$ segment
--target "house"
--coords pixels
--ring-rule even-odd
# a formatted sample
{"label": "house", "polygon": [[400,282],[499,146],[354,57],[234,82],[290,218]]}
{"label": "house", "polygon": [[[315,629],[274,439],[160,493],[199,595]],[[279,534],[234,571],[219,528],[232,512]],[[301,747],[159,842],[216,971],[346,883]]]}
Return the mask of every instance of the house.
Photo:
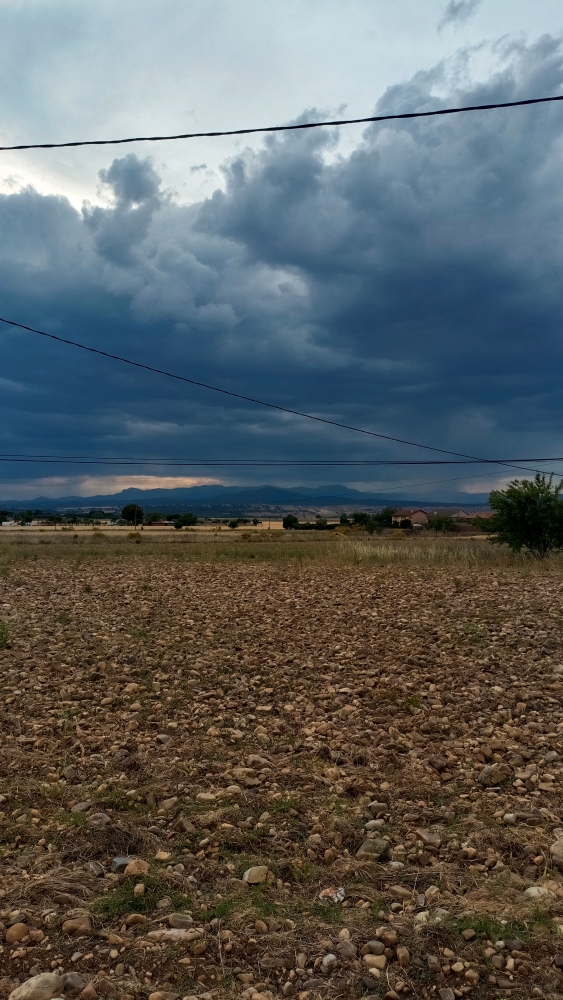
{"label": "house", "polygon": [[443,507],[431,511],[429,516],[439,516],[452,518],[454,520],[470,520],[474,515],[463,509],[452,507]]}
{"label": "house", "polygon": [[425,525],[428,523],[429,517],[425,510],[420,509],[406,508],[395,510],[392,516],[392,524],[396,527],[400,527],[403,521],[409,521],[411,525]]}

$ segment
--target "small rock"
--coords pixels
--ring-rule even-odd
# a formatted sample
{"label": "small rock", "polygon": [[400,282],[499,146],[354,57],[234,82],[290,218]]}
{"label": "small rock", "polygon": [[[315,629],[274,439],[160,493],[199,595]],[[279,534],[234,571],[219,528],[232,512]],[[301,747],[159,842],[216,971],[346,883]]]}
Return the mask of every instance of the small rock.
{"label": "small rock", "polygon": [[95,1000],[98,995],[95,988],[93,983],[89,982],[80,995],[81,1000]]}
{"label": "small rock", "polygon": [[466,942],[470,941],[476,937],[476,933],[474,929],[470,928],[466,928],[461,932],[461,936]]}
{"label": "small rock", "polygon": [[101,828],[106,826],[111,823],[111,819],[106,813],[102,812],[98,812],[90,815],[87,821],[89,825],[94,827]]}
{"label": "small rock", "polygon": [[168,923],[172,928],[183,929],[190,927],[193,923],[193,919],[188,913],[176,913],[168,915]]}
{"label": "small rock", "polygon": [[458,961],[454,963],[451,966],[452,971],[458,974],[464,971],[464,965],[462,961]]}
{"label": "small rock", "polygon": [[64,768],[62,773],[65,779],[72,781],[76,778],[77,772],[76,768],[72,765],[68,765],[68,766]]}
{"label": "small rock", "polygon": [[105,876],[105,869],[99,862],[95,861],[86,862],[85,869],[88,873],[100,878]]}
{"label": "small rock", "polygon": [[132,859],[127,856],[119,856],[113,858],[111,864],[111,872],[115,874],[121,874],[125,872]]}
{"label": "small rock", "polygon": [[396,952],[397,960],[399,965],[404,968],[408,967],[410,963],[410,953],[408,948],[404,946],[398,946]]}
{"label": "small rock", "polygon": [[437,832],[423,828],[419,828],[415,831],[418,838],[422,841],[424,845],[437,849],[442,845],[442,838]]}
{"label": "small rock", "polygon": [[394,899],[403,900],[408,900],[412,899],[413,893],[412,889],[399,885],[391,885],[388,890],[390,894]]}
{"label": "small rock", "polygon": [[159,941],[170,941],[174,942],[183,941],[189,942],[203,938],[203,932],[194,928],[190,929],[175,929],[150,931],[147,936],[152,940]]}
{"label": "small rock", "polygon": [[349,940],[342,940],[337,946],[337,950],[341,958],[345,960],[354,960],[357,956],[357,947]]}
{"label": "small rock", "polygon": [[321,970],[325,973],[330,973],[337,966],[338,962],[337,956],[331,953],[329,953],[323,957],[321,964]]}
{"label": "small rock", "polygon": [[383,970],[385,969],[387,963],[387,959],[385,955],[367,954],[363,956],[363,961],[369,968]]}
{"label": "small rock", "polygon": [[469,968],[465,973],[465,977],[471,985],[475,986],[479,981],[479,972],[473,968]]}
{"label": "small rock", "polygon": [[43,973],[27,980],[11,992],[9,996],[9,1000],[52,1000],[62,989],[62,981],[60,976],[56,973]]}
{"label": "small rock", "polygon": [[506,812],[503,817],[503,822],[507,825],[515,825],[517,822],[517,818],[515,813]]}
{"label": "small rock", "polygon": [[439,756],[433,755],[428,760],[429,765],[436,771],[441,772],[447,770],[449,765],[448,761],[444,758]]}
{"label": "small rock", "polygon": [[555,898],[554,894],[548,889],[543,886],[534,885],[529,887],[524,891],[523,896],[530,899],[542,898],[547,898],[551,899]]}
{"label": "small rock", "polygon": [[147,918],[144,914],[136,913],[132,913],[127,916],[125,920],[126,926],[133,926],[147,922]]}
{"label": "small rock", "polygon": [[96,987],[98,994],[108,997],[112,995],[115,991],[113,985],[109,981],[103,978],[97,982]]}
{"label": "small rock", "polygon": [[5,939],[7,944],[13,944],[23,940],[29,933],[29,927],[24,923],[18,922],[11,925],[6,932]]}
{"label": "small rock", "polygon": [[71,807],[71,813],[82,813],[87,811],[93,806],[93,802],[89,800],[87,800],[77,803]]}
{"label": "small rock", "polygon": [[78,974],[73,972],[70,972],[63,974],[62,979],[63,987],[63,991],[72,990],[82,990],[85,985],[84,979]]}
{"label": "small rock", "polygon": [[383,941],[374,939],[367,942],[362,948],[360,953],[362,957],[367,954],[382,955],[385,949],[385,944]]}
{"label": "small rock", "polygon": [[510,980],[502,977],[498,977],[496,984],[497,988],[505,990],[510,990],[514,988],[514,983]]}
{"label": "small rock", "polygon": [[291,982],[288,982],[283,985],[281,992],[283,997],[291,997],[295,996],[296,992],[294,987]]}
{"label": "small rock", "polygon": [[451,988],[443,988],[439,990],[440,1000],[456,1000],[454,992]]}
{"label": "small rock", "polygon": [[500,784],[507,776],[499,763],[486,764],[480,773],[478,779],[479,783],[485,787],[491,787]]}
{"label": "small rock", "polygon": [[427,955],[427,965],[429,970],[436,973],[441,972],[441,962],[438,956],[431,955]]}
{"label": "small rock", "polygon": [[376,860],[385,855],[389,849],[389,841],[377,838],[364,840],[356,854],[356,856],[360,858],[362,857]]}
{"label": "small rock", "polygon": [[516,950],[521,951],[525,948],[524,942],[520,939],[514,938],[516,939],[505,939],[505,946],[510,950]]}
{"label": "small rock", "polygon": [[92,927],[90,919],[87,915],[80,915],[80,916],[66,920],[62,926],[62,933],[71,936],[86,934],[90,934],[92,930]]}
{"label": "small rock", "polygon": [[246,870],[243,875],[243,881],[252,885],[261,884],[267,881],[269,870],[267,866],[255,866]]}
{"label": "small rock", "polygon": [[389,811],[389,807],[388,803],[383,803],[376,800],[368,804],[367,808],[371,813],[374,818],[385,813]]}
{"label": "small rock", "polygon": [[169,852],[164,851],[159,849],[154,856],[155,860],[160,861],[168,861],[173,855]]}
{"label": "small rock", "polygon": [[125,869],[124,873],[126,876],[144,874],[148,872],[150,867],[147,861],[139,858],[130,859]]}
{"label": "small rock", "polygon": [[372,976],[366,976],[362,978],[362,981],[364,988],[371,992],[379,992],[379,981]]}
{"label": "small rock", "polygon": [[558,869],[563,870],[563,838],[551,845],[550,850],[551,858],[553,863]]}

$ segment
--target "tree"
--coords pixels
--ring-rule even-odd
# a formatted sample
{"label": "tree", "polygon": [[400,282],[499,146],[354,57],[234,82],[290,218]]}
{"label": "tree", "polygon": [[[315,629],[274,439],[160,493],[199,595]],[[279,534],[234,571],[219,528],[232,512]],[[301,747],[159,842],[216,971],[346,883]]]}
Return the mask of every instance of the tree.
{"label": "tree", "polygon": [[228,527],[233,530],[237,528],[239,524],[239,520],[237,519],[231,519],[228,523]]}
{"label": "tree", "polygon": [[340,525],[345,526],[349,525],[351,523],[350,522],[346,513],[342,513],[340,516]]}
{"label": "tree", "polygon": [[283,519],[282,523],[284,529],[289,530],[297,529],[299,526],[299,522],[297,517],[292,514],[287,514]]}
{"label": "tree", "polygon": [[445,515],[438,514],[428,519],[428,527],[438,533],[438,531],[457,531],[457,525],[452,517]]}
{"label": "tree", "polygon": [[132,503],[125,506],[122,511],[122,518],[128,523],[137,525],[142,523],[143,519],[143,511],[141,507],[136,504]]}
{"label": "tree", "polygon": [[553,476],[547,477],[538,473],[533,481],[523,480],[513,480],[506,489],[490,492],[489,503],[496,514],[486,522],[486,531],[494,534],[492,541],[499,544],[506,544],[514,551],[518,552],[524,549],[538,558],[544,558],[551,551],[563,548],[563,504],[560,498],[563,482],[553,484]]}

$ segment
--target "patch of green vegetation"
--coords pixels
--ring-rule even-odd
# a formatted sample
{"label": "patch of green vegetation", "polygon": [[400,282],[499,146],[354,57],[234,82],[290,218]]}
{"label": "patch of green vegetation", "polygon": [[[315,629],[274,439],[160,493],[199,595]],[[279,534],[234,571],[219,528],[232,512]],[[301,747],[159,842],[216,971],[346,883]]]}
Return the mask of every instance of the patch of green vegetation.
{"label": "patch of green vegetation", "polygon": [[220,900],[215,906],[203,913],[197,911],[197,918],[204,922],[208,922],[215,918],[224,919],[228,917],[235,911],[242,901],[241,898],[232,897],[226,899]]}
{"label": "patch of green vegetation", "polygon": [[9,630],[8,626],[5,622],[0,620],[0,649],[8,648],[9,642]]}
{"label": "patch of green vegetation", "polygon": [[470,644],[477,644],[486,638],[488,633],[486,626],[473,623],[468,623],[463,626],[463,632],[468,637]]}
{"label": "patch of green vegetation", "polygon": [[86,816],[82,813],[66,813],[66,812],[57,817],[60,822],[72,827],[77,827],[79,828],[84,826],[86,822]]}
{"label": "patch of green vegetation", "polygon": [[280,914],[280,907],[265,894],[264,887],[258,886],[251,891],[250,898],[253,906],[257,913],[262,916],[276,916]]}
{"label": "patch of green vegetation", "polygon": [[320,920],[325,923],[333,924],[341,922],[342,918],[342,912],[340,907],[336,905],[333,906],[316,903],[311,909],[311,913]]}
{"label": "patch of green vegetation", "polygon": [[529,928],[527,924],[522,922],[512,922],[502,923],[487,915],[482,914],[451,921],[449,925],[454,932],[459,934],[466,929],[473,929],[478,936],[494,941],[512,937],[518,937],[524,940],[529,936]]}
{"label": "patch of green vegetation", "polygon": [[404,702],[406,706],[413,707],[417,708],[422,707],[423,702],[420,696],[412,694],[406,697]]}
{"label": "patch of green vegetation", "polygon": [[142,878],[145,885],[145,893],[141,896],[134,896],[134,888],[138,881],[137,877],[128,877],[105,896],[95,901],[92,907],[92,912],[105,915],[115,919],[131,913],[151,913],[156,907],[158,900],[166,896],[171,899],[172,906],[180,911],[190,910],[190,901],[180,894],[171,892],[166,885],[153,876],[146,875]]}
{"label": "patch of green vegetation", "polygon": [[63,611],[57,615],[55,620],[61,624],[67,625],[71,623],[71,616],[67,611]]}

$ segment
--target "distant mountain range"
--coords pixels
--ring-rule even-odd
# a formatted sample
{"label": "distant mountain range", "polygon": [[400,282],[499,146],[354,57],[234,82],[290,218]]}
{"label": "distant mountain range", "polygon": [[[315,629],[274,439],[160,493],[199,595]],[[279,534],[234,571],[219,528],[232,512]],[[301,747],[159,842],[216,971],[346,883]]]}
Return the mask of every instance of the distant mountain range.
{"label": "distant mountain range", "polygon": [[168,489],[160,488],[145,490],[131,487],[110,495],[46,497],[40,496],[25,500],[0,501],[1,505],[8,509],[19,509],[38,508],[43,510],[91,508],[98,507],[121,508],[128,503],[135,502],[148,511],[162,508],[166,511],[189,510],[215,512],[226,509],[299,506],[308,507],[329,507],[341,505],[374,506],[435,506],[456,504],[473,508],[487,504],[489,494],[474,494],[450,493],[446,500],[438,501],[429,498],[422,500],[361,491],[337,484],[314,487],[301,487],[285,488],[266,485],[257,487],[209,485]]}

